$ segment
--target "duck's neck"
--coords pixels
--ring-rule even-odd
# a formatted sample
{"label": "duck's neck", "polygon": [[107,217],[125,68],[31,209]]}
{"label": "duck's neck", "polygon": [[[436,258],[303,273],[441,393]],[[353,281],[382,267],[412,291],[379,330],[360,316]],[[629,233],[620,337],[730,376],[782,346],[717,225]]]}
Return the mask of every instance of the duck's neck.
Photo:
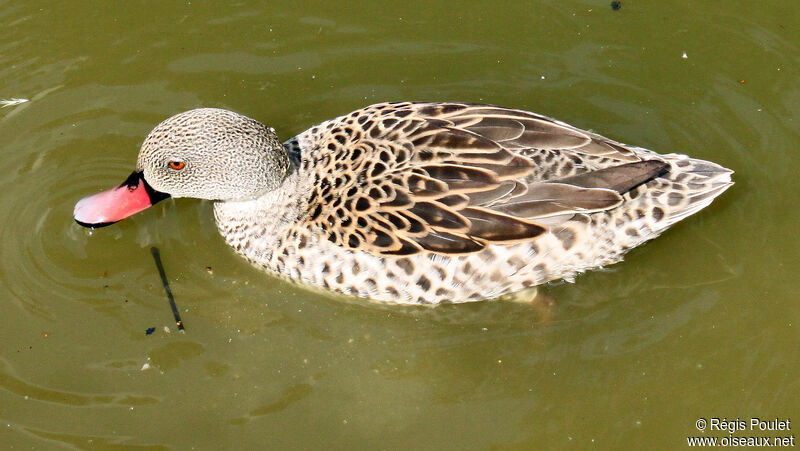
{"label": "duck's neck", "polygon": [[264,262],[271,260],[273,251],[278,247],[286,232],[307,210],[306,182],[296,169],[291,171],[280,186],[256,199],[240,201],[218,201],[214,203],[214,214],[219,232],[234,249],[252,261]]}

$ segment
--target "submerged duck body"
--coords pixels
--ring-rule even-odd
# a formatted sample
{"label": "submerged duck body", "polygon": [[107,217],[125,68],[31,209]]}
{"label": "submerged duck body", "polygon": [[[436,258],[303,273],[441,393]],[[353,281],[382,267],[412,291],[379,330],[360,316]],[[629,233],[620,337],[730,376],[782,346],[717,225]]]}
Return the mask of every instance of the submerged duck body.
{"label": "submerged duck body", "polygon": [[271,129],[238,113],[208,108],[188,111],[165,120],[148,135],[139,154],[136,171],[120,187],[82,200],[76,205],[75,219],[84,226],[108,225],[166,197],[195,197],[214,201],[214,214],[220,233],[235,250],[256,265],[287,278],[345,294],[391,303],[425,304],[489,299],[561,278],[571,279],[582,271],[619,262],[626,251],[653,238],[678,221],[702,209],[731,185],[731,171],[713,163],[676,154],[661,155],[642,148],[628,146],[535,113],[486,105],[405,102],[372,105],[314,127],[281,144]]}

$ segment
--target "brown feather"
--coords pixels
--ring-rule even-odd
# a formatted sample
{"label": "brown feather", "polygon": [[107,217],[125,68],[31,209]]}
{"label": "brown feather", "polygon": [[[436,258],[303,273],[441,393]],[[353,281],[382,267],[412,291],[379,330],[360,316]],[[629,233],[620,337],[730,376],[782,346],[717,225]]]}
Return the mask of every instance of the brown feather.
{"label": "brown feather", "polygon": [[469,226],[469,222],[460,214],[455,212],[436,202],[417,202],[409,211],[417,216],[427,223],[432,227],[436,229],[446,229],[450,231],[457,231],[462,232],[467,230]]}
{"label": "brown feather", "polygon": [[557,182],[589,188],[601,188],[610,189],[623,194],[638,186],[664,174],[669,170],[669,164],[658,160],[646,160],[607,168],[561,179]]}
{"label": "brown feather", "polygon": [[484,248],[485,244],[464,235],[459,235],[442,232],[433,232],[415,240],[423,249],[433,252],[451,254],[459,254],[475,252]]}
{"label": "brown feather", "polygon": [[486,209],[469,207],[460,212],[470,221],[470,227],[467,233],[470,236],[481,238],[489,241],[500,242],[516,241],[526,239],[531,239],[545,232],[545,228],[539,225],[523,221],[514,217],[500,214]]}
{"label": "brown feather", "polygon": [[337,241],[353,248],[386,255],[407,255],[423,251],[445,254],[459,254],[479,251],[489,243],[508,243],[532,239],[572,218],[585,214],[614,208],[622,202],[621,194],[661,174],[667,165],[655,160],[642,162],[632,150],[599,136],[533,113],[485,105],[451,104],[387,104],[364,110],[352,118],[364,128],[353,135],[336,134],[334,148],[348,149],[339,157],[335,150],[321,156],[327,167],[345,166],[353,171],[341,176],[341,182],[319,182],[328,189],[313,199],[334,198],[345,207],[332,210],[328,206],[313,219]]}
{"label": "brown feather", "polygon": [[615,207],[622,202],[622,197],[617,193],[609,189],[591,188],[586,188],[560,183],[541,183],[528,185],[528,191],[524,194],[511,199],[503,203],[493,205],[492,209],[509,215],[532,219],[539,217],[566,213],[598,211]]}

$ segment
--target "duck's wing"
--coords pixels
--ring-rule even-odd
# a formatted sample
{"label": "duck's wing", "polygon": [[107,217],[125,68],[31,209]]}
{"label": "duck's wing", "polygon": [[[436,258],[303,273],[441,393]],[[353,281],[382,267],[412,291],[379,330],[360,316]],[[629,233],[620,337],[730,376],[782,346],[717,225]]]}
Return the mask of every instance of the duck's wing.
{"label": "duck's wing", "polygon": [[642,161],[632,150],[610,140],[533,113],[485,105],[414,103],[374,105],[311,129],[305,134],[316,143],[308,161],[313,161],[319,178],[310,200],[310,221],[325,231],[330,240],[342,246],[383,255],[406,255],[422,252],[460,254],[480,251],[491,243],[511,243],[534,239],[546,232],[548,227],[580,214],[586,214],[615,208],[623,202],[621,194],[664,173],[669,165],[659,160]]}

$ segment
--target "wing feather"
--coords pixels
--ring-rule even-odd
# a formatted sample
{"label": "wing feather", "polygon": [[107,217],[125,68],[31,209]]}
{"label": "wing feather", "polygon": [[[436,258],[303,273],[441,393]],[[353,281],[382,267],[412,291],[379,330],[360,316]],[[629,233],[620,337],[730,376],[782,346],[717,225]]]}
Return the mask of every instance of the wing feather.
{"label": "wing feather", "polygon": [[603,137],[533,113],[487,105],[411,103],[374,105],[313,128],[300,137],[312,143],[308,167],[327,167],[317,186],[324,187],[311,195],[314,201],[312,222],[326,231],[329,239],[343,246],[383,255],[408,255],[421,252],[460,254],[480,251],[492,243],[502,244],[534,239],[567,220],[615,208],[621,204],[625,192],[664,173],[668,165],[658,160],[642,161],[633,150]]}

